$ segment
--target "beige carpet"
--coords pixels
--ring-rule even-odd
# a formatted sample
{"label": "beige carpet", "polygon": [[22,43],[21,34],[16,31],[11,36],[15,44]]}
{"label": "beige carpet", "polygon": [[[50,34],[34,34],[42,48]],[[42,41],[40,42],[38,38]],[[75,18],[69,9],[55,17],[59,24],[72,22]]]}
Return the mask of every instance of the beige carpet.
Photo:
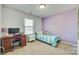
{"label": "beige carpet", "polygon": [[42,42],[38,41],[34,41],[34,42],[27,43],[27,46],[26,46],[22,48],[15,49],[14,52],[12,51],[9,52],[4,54],[5,55],[76,55],[77,53],[77,48],[76,47],[72,47],[72,46],[66,44],[60,43],[58,47],[52,47],[52,46]]}

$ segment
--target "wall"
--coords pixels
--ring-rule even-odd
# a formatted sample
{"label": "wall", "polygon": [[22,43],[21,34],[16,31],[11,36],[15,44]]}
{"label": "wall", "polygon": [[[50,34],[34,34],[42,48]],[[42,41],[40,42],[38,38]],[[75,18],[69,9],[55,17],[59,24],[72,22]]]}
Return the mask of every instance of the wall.
{"label": "wall", "polygon": [[61,37],[62,39],[61,40],[72,45],[77,45],[77,12],[76,8],[74,9],[60,13],[58,13],[58,14],[47,17],[46,16],[43,20],[43,29],[44,31],[48,31],[49,32],[53,34],[51,35],[56,35]]}
{"label": "wall", "polygon": [[[20,28],[20,32],[24,32],[24,18],[28,16],[29,18],[35,20],[35,22],[34,25],[35,23],[34,31],[41,31],[42,29],[42,19],[38,17],[28,15],[19,11],[9,8],[5,7],[3,7],[3,27],[6,28],[16,28],[16,27]],[[7,29],[6,32],[7,34]],[[5,33],[4,32],[4,34],[5,34]]]}
{"label": "wall", "polygon": [[1,33],[2,21],[2,5],[0,5],[0,36],[1,38]]}
{"label": "wall", "polygon": [[77,27],[78,25],[78,41],[79,39],[79,7],[78,9],[78,22],[77,20],[78,24]]}

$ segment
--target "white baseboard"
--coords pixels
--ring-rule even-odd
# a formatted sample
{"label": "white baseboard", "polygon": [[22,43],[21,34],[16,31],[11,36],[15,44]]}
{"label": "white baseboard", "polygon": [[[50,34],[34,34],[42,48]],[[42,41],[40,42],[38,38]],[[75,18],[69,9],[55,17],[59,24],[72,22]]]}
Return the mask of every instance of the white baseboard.
{"label": "white baseboard", "polygon": [[75,47],[78,47],[76,46],[78,45],[74,44],[68,42],[62,41],[60,42],[71,45]]}

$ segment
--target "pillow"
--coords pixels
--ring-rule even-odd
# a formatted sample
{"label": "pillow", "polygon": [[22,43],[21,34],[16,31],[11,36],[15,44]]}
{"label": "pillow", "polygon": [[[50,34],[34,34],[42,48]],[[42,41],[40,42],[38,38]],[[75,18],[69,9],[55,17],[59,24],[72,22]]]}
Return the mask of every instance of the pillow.
{"label": "pillow", "polygon": [[40,31],[41,32],[36,32],[37,35],[52,35],[48,32],[44,32]]}
{"label": "pillow", "polygon": [[48,35],[52,35],[48,32],[43,32],[43,34]]}
{"label": "pillow", "polygon": [[43,34],[42,30],[41,32],[36,32],[37,35],[42,35]]}

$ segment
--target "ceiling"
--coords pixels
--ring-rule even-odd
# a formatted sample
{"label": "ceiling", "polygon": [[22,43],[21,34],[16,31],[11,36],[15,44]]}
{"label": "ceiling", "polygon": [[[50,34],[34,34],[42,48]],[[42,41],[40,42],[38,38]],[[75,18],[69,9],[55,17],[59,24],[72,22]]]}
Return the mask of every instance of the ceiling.
{"label": "ceiling", "polygon": [[76,8],[78,6],[75,4],[47,4],[47,7],[44,9],[40,9],[39,6],[41,5],[37,4],[7,4],[3,5],[3,6],[15,9],[26,13],[29,14],[40,17],[44,17],[52,15],[58,13],[71,9]]}

